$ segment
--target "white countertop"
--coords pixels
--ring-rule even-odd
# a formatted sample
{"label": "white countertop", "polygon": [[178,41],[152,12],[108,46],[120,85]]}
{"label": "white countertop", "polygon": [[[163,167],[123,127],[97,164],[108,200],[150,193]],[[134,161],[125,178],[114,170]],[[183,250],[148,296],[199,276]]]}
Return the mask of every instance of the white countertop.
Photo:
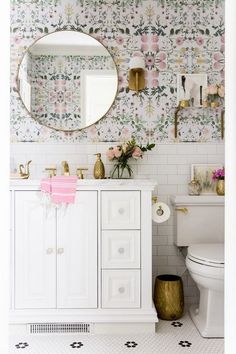
{"label": "white countertop", "polygon": [[[113,189],[122,190],[154,190],[157,186],[157,181],[149,179],[82,179],[84,180],[78,179],[77,185],[77,189],[106,189],[115,190]],[[40,179],[32,179],[16,179],[10,180],[10,190],[40,190]]]}

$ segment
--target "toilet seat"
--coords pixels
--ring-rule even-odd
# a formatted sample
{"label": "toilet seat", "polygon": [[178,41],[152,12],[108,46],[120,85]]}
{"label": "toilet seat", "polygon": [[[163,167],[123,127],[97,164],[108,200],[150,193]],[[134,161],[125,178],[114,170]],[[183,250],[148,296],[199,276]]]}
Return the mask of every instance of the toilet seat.
{"label": "toilet seat", "polygon": [[198,263],[206,266],[218,268],[224,268],[224,244],[222,243],[217,243],[213,244],[194,244],[189,246],[188,251],[188,259],[196,263]]}

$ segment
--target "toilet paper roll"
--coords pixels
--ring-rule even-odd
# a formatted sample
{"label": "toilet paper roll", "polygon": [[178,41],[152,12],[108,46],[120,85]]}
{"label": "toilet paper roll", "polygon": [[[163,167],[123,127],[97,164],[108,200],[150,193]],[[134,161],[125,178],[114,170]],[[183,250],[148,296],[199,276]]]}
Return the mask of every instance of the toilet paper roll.
{"label": "toilet paper roll", "polygon": [[158,203],[153,204],[152,209],[152,220],[157,223],[161,223],[166,221],[169,219],[170,215],[170,209],[168,205],[164,203],[160,202],[156,202]]}

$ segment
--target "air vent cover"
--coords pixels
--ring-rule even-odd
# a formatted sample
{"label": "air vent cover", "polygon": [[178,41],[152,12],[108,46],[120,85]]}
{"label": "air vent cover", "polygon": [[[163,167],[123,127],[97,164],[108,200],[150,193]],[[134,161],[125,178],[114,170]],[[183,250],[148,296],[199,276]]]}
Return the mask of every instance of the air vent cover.
{"label": "air vent cover", "polygon": [[32,334],[54,333],[91,333],[91,325],[88,323],[37,323],[35,324],[30,324],[28,325],[29,333]]}

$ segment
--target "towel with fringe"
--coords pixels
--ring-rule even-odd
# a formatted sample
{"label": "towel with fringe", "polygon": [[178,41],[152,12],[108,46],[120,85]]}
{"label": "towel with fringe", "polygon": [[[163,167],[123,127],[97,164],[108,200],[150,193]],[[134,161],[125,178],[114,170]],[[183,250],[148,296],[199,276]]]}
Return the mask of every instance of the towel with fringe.
{"label": "towel with fringe", "polygon": [[54,176],[50,178],[43,178],[41,181],[41,191],[45,193],[48,193],[51,197],[51,202],[57,204],[63,203],[68,204],[73,204],[75,200],[76,189],[77,181],[77,176]]}

